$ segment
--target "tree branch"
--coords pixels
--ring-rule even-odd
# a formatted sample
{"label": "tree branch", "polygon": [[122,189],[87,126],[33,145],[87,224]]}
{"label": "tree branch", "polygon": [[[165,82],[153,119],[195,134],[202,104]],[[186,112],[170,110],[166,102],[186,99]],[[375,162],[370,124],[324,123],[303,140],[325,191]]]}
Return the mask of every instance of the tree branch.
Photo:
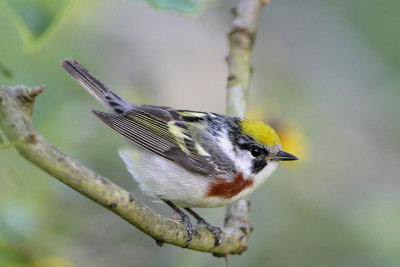
{"label": "tree branch", "polygon": [[[184,247],[187,239],[187,232],[185,227],[181,222],[164,217],[135,199],[134,195],[70,158],[58,150],[44,139],[36,130],[31,122],[30,117],[33,111],[35,98],[44,91],[44,86],[33,88],[21,86],[6,88],[0,87],[0,127],[10,142],[22,156],[60,181],[108,209],[156,240],[159,245],[164,242],[178,246]],[[250,69],[250,56],[257,20],[265,1],[259,0],[242,0],[235,11],[234,28],[230,35],[231,51],[228,57],[229,72],[228,85],[228,101],[227,112],[231,115],[244,115],[246,107],[248,86],[251,74]],[[189,249],[212,253],[217,256],[225,256],[229,254],[241,254],[247,247],[247,238],[251,229],[248,220],[249,204],[245,201],[240,201],[233,205],[229,206],[226,213],[225,226],[222,230],[222,243],[214,248],[214,235],[205,228],[200,228],[189,245]]]}
{"label": "tree branch", "polygon": [[[230,52],[227,57],[228,69],[227,100],[227,114],[234,116],[245,116],[247,107],[249,86],[250,80],[252,75],[252,71],[250,63],[251,57],[252,47],[254,43],[257,24],[264,5],[268,3],[268,0],[241,0],[236,8],[232,12],[234,16],[233,23],[233,30],[229,33],[230,47]],[[240,200],[229,205],[226,210],[225,223],[225,227],[233,227],[241,229],[245,234],[243,238],[246,244],[252,229],[249,220],[250,202],[246,200]]]}

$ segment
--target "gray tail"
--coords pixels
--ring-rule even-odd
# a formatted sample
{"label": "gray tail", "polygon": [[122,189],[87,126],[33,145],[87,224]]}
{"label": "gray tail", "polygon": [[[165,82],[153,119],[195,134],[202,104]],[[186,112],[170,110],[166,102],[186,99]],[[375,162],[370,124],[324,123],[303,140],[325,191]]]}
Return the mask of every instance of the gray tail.
{"label": "gray tail", "polygon": [[85,68],[73,59],[64,59],[61,63],[62,67],[82,86],[100,102],[107,108],[112,111],[119,114],[131,109],[133,105],[125,101],[115,94],[105,85],[96,77],[92,74]]}

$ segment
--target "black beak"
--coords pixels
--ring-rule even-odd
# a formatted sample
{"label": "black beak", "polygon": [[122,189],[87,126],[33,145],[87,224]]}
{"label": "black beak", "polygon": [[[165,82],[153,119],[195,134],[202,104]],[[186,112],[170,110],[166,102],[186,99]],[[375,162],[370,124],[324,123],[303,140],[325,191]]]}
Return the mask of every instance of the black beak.
{"label": "black beak", "polygon": [[293,155],[288,153],[281,150],[279,150],[278,154],[277,154],[274,156],[266,158],[269,159],[277,161],[287,161],[298,160],[298,158],[297,157]]}

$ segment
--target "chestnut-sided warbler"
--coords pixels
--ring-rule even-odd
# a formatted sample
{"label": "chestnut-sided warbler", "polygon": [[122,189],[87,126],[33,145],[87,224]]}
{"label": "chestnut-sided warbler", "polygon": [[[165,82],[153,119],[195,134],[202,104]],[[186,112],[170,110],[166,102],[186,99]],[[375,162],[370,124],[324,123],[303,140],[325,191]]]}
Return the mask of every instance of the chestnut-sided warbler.
{"label": "chestnut-sided warbler", "polygon": [[147,105],[139,105],[128,103],[114,93],[87,70],[73,59],[62,60],[62,65],[71,76],[101,103],[113,113],[109,113],[93,110],[94,114],[107,125],[136,145],[118,151],[129,171],[145,193],[160,198],[179,214],[188,232],[187,247],[197,229],[191,224],[188,216],[176,206],[184,208],[197,219],[199,223],[204,223],[209,230],[213,232],[216,239],[216,246],[221,242],[221,236],[220,229],[211,225],[191,209],[191,207],[217,207],[226,205],[247,196],[263,183],[277,167],[279,161],[298,159],[294,156],[281,150],[280,140],[274,129],[264,123],[243,118],[207,112],[173,109],[168,107]]}

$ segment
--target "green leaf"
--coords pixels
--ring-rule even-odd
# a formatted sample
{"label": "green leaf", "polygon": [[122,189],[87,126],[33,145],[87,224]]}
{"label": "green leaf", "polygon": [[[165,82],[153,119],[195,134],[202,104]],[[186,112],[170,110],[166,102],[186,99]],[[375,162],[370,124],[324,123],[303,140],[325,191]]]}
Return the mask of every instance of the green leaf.
{"label": "green leaf", "polygon": [[171,11],[175,11],[180,13],[192,15],[197,15],[204,11],[207,7],[214,6],[220,1],[218,0],[130,0],[133,1],[139,1],[146,2],[154,8],[157,9],[162,9]]}
{"label": "green leaf", "polygon": [[25,42],[36,42],[42,39],[50,33],[50,29],[54,29],[57,24],[58,24],[60,16],[72,0],[6,0],[10,10],[16,21],[20,33]]}
{"label": "green leaf", "polygon": [[[8,78],[13,78],[13,72],[0,61],[0,73],[3,73],[1,74]],[[1,143],[1,131],[0,133],[0,145]]]}

